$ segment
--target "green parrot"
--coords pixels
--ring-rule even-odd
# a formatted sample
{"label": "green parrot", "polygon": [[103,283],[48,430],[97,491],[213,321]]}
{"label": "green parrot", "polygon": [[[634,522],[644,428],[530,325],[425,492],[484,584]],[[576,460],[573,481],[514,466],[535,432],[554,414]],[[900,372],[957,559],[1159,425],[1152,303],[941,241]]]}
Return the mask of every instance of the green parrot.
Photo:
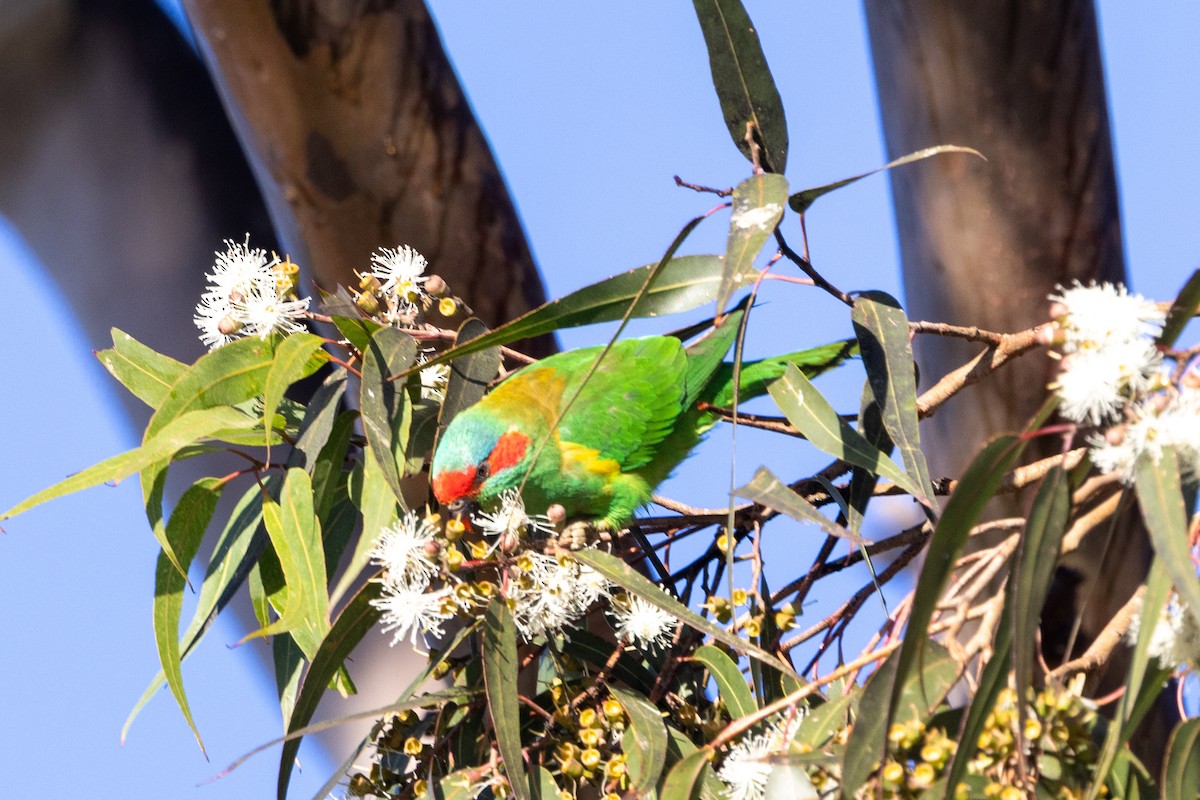
{"label": "green parrot", "polygon": [[[651,336],[615,342],[585,384],[584,379],[604,348],[591,346],[550,356],[515,372],[477,403],[455,416],[440,437],[432,463],[432,488],[439,502],[454,512],[471,505],[494,507],[506,490],[519,489],[528,509],[540,512],[557,502],[570,518],[590,520],[600,530],[619,530],[719,419],[708,407],[728,408],[733,402],[733,364],[722,362],[734,339],[742,310],[736,310],[706,337],[686,348],[674,336]],[[855,353],[855,344],[843,341],[805,351],[741,365],[739,401],[764,394],[768,383],[783,375],[787,363],[797,364],[810,378]],[[566,402],[578,391],[578,395],[552,430]]]}

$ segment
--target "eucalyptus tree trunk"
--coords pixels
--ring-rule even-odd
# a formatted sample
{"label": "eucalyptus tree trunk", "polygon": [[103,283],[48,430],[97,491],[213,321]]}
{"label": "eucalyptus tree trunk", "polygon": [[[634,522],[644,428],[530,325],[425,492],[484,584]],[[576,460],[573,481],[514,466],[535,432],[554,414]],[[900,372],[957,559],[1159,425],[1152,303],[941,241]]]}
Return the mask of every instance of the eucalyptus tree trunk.
{"label": "eucalyptus tree trunk", "polygon": [[[989,159],[945,158],[890,173],[899,232],[907,307],[911,317],[1013,332],[1047,321],[1048,295],[1071,281],[1126,281],[1115,171],[1095,10],[1090,0],[1032,3],[1021,0],[901,0],[865,4],[886,141],[890,158],[938,143],[975,147]],[[983,441],[1002,432],[1022,429],[1045,400],[1056,364],[1037,351],[1004,367],[1003,374],[968,389],[921,425],[934,474],[959,475]],[[1144,578],[1150,553],[1134,510],[1108,547],[1080,553],[1071,564],[1076,575],[1062,569],[1048,607],[1074,607],[1057,626],[1044,614],[1042,649],[1051,665],[1063,659],[1076,613],[1083,618],[1075,652],[1084,648]],[[928,385],[978,352],[978,346],[946,337],[919,337],[914,346],[923,385]],[[1024,497],[1009,497],[993,510],[998,517],[1020,514]],[[1042,440],[1043,455],[1050,455],[1062,442],[1049,437]],[[1096,689],[1112,687],[1122,671],[1112,670]]]}

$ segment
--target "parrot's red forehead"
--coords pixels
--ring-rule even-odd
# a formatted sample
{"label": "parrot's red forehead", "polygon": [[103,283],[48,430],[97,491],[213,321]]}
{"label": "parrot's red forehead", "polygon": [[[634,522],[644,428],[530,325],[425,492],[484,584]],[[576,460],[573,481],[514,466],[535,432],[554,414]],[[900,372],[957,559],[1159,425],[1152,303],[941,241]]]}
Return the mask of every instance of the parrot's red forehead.
{"label": "parrot's red forehead", "polygon": [[490,474],[496,474],[502,470],[516,465],[524,457],[529,441],[528,437],[516,429],[510,429],[499,438],[488,458],[488,465]]}
{"label": "parrot's red forehead", "polygon": [[476,488],[474,482],[476,471],[475,467],[469,465],[460,471],[445,470],[437,473],[433,478],[432,485],[434,493],[440,503],[447,504],[455,500],[471,496]]}

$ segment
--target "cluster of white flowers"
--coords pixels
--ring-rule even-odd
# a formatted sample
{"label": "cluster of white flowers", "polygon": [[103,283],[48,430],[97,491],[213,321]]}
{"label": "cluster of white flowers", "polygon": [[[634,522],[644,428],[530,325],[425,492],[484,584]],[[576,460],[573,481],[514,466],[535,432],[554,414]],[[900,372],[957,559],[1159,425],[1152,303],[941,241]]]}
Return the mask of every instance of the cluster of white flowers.
{"label": "cluster of white flowers", "polygon": [[428,265],[426,258],[414,249],[406,245],[395,248],[381,248],[371,256],[372,267],[368,273],[381,283],[380,291],[397,299],[402,308],[412,309],[423,293],[422,286],[428,278],[423,274]]}
{"label": "cluster of white flowers", "polygon": [[614,624],[614,628],[619,638],[629,640],[645,649],[656,649],[669,644],[675,635],[680,623],[678,618],[641,597],[622,594],[613,598],[612,608],[609,612]]}
{"label": "cluster of white flowers", "polygon": [[1150,389],[1161,367],[1161,355],[1155,347],[1154,338],[1162,329],[1166,315],[1156,304],[1126,290],[1123,286],[1108,284],[1085,286],[1077,284],[1050,298],[1054,303],[1052,311],[1064,356],[1055,389],[1061,401],[1060,410],[1064,417],[1081,424],[1097,425],[1113,420],[1129,400]]}
{"label": "cluster of white flowers", "polygon": [[1053,339],[1063,351],[1062,367],[1054,388],[1060,399],[1060,412],[1068,419],[1085,425],[1106,425],[1108,429],[1088,435],[1092,461],[1102,472],[1119,474],[1126,483],[1132,482],[1134,465],[1142,456],[1158,461],[1166,447],[1175,448],[1184,474],[1195,474],[1200,468],[1200,389],[1172,385],[1163,367],[1162,355],[1155,346],[1155,339],[1161,332],[1167,315],[1158,305],[1111,283],[1085,287],[1078,284],[1051,297],[1056,330]]}
{"label": "cluster of white flowers", "polygon": [[[1154,629],[1149,647],[1149,655],[1159,661],[1163,666],[1174,667],[1189,665],[1195,668],[1200,667],[1200,626],[1194,616],[1177,596],[1174,596],[1165,608]],[[1127,641],[1132,645],[1136,642],[1140,628],[1140,614],[1135,616],[1126,635]]]}
{"label": "cluster of white flowers", "polygon": [[383,632],[394,632],[392,646],[407,637],[414,648],[418,647],[420,634],[425,633],[441,636],[445,633],[441,625],[456,614],[459,605],[451,587],[432,588],[432,580],[438,573],[438,566],[430,559],[430,551],[437,547],[435,540],[436,530],[427,520],[410,511],[390,527],[382,531],[371,554],[374,563],[384,568],[382,597],[370,602],[382,612]]}
{"label": "cluster of white flowers", "polygon": [[264,338],[273,333],[292,333],[302,331],[309,304],[309,298],[297,299],[291,294],[295,275],[295,266],[272,255],[269,260],[264,249],[250,249],[248,236],[241,244],[226,239],[226,251],[217,253],[212,273],[206,275],[208,286],[196,308],[195,323],[200,330],[200,339],[212,350],[245,335]]}
{"label": "cluster of white flowers", "polygon": [[730,748],[717,775],[726,785],[725,796],[731,800],[763,800],[773,767],[768,758],[785,750],[795,733],[803,713],[796,713],[791,718],[777,721],[761,733],[744,737]]}
{"label": "cluster of white flowers", "polygon": [[514,621],[522,635],[528,640],[541,635],[552,635],[578,619],[599,599],[610,596],[610,583],[594,570],[566,556],[548,555],[530,551],[518,557],[510,575],[506,596],[512,610]]}

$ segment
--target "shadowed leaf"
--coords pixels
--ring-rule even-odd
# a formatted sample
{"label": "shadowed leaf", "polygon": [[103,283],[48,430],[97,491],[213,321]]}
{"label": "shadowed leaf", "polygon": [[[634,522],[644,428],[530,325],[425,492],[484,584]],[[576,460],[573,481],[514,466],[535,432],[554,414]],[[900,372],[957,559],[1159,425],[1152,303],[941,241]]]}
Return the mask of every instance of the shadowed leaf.
{"label": "shadowed leaf", "polygon": [[769,392],[776,404],[788,419],[814,446],[850,464],[861,467],[887,479],[914,496],[920,496],[921,491],[913,480],[883,453],[841,419],[835,410],[798,368],[789,365],[783,377],[769,387]]}
{"label": "shadowed leaf", "polygon": [[1173,346],[1185,327],[1195,316],[1200,305],[1200,270],[1196,270],[1190,277],[1178,294],[1169,311],[1161,334],[1158,340],[1159,344],[1168,347]]}
{"label": "shadowed leaf", "polygon": [[504,762],[504,768],[514,795],[520,800],[530,800],[531,794],[523,763],[517,681],[518,664],[517,659],[516,626],[503,598],[495,597],[485,610],[482,647],[483,672],[489,712],[495,733],[497,745]]}
{"label": "shadowed leaf", "polygon": [[759,163],[766,172],[785,172],[788,150],[788,134],[782,101],[769,69],[758,36],[748,15],[740,0],[694,0],[694,5],[707,47],[713,81],[727,127],[735,144],[748,159],[753,160],[747,139],[747,127],[752,126],[755,140],[761,148]]}
{"label": "shadowed leaf", "polygon": [[396,455],[405,439],[406,417],[411,414],[404,382],[389,380],[389,376],[402,372],[416,361],[417,343],[409,336],[394,328],[382,328],[375,333],[364,355],[360,397],[360,409],[363,427],[369,446],[370,455],[382,469],[384,477],[398,500],[403,501],[403,494],[400,484],[401,474]]}
{"label": "shadowed leaf", "polygon": [[630,724],[621,741],[629,768],[629,776],[633,787],[638,793],[646,792],[658,783],[665,762],[668,738],[666,728],[658,709],[646,699],[633,692],[610,686],[610,693],[620,702],[629,718]]}
{"label": "shadowed leaf", "polygon": [[691,658],[705,667],[717,685],[718,693],[728,709],[733,719],[739,719],[758,710],[748,685],[737,664],[723,651],[711,645],[704,645],[697,649]]}
{"label": "shadowed leaf", "polygon": [[975,155],[984,158],[982,154],[972,148],[952,145],[940,145],[920,150],[894,160],[880,168],[829,184],[797,192],[790,196],[788,202],[793,211],[803,214],[821,196],[883,171],[945,153],[963,153]]}
{"label": "shadowed leaf", "polygon": [[749,484],[735,490],[735,495],[740,496],[784,514],[801,522],[817,525],[826,534],[848,541],[860,547],[866,543],[861,537],[844,528],[819,511],[813,504],[784,484],[765,467],[760,467]]}
{"label": "shadowed leaf", "polygon": [[[166,681],[201,750],[205,749],[188,704],[181,674],[181,657],[178,637],[184,590],[187,583],[185,576],[164,553],[160,553],[156,569],[153,620],[156,645]],[[179,564],[186,571],[197,552],[224,486],[217,478],[203,478],[184,492],[177,504],[166,527],[166,536],[179,560]]]}

